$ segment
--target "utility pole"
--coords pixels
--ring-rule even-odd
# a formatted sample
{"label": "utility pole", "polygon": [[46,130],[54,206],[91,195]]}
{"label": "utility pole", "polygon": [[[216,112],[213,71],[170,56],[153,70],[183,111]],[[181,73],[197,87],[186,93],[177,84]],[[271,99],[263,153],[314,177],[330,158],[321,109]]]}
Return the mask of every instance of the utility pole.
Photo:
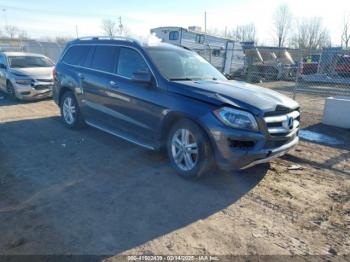
{"label": "utility pole", "polygon": [[205,10],[204,15],[204,32],[205,34],[204,39],[204,43],[208,42],[207,41],[207,14]]}
{"label": "utility pole", "polygon": [[6,14],[7,9],[5,8],[2,9],[2,10],[4,14],[5,27],[7,27],[8,24],[7,19],[7,12]]}
{"label": "utility pole", "polygon": [[204,12],[204,31],[206,35],[207,33],[207,14],[208,13]]}
{"label": "utility pole", "polygon": [[122,18],[123,17],[119,16],[119,32],[121,37],[123,34],[123,29]]}
{"label": "utility pole", "polygon": [[75,28],[76,32],[76,38],[79,38],[78,30],[78,26],[76,24]]}

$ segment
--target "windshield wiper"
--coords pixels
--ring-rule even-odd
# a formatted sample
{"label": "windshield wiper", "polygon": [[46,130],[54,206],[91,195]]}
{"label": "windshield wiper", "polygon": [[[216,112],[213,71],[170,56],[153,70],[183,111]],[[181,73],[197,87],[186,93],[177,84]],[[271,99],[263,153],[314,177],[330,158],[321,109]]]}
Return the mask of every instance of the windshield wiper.
{"label": "windshield wiper", "polygon": [[168,80],[173,81],[193,81],[193,79],[189,78],[171,78]]}

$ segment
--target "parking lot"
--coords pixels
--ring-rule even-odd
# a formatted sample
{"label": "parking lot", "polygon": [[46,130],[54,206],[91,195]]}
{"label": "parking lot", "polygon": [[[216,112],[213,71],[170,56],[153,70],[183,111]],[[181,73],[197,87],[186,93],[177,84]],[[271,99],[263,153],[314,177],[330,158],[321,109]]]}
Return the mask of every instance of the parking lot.
{"label": "parking lot", "polygon": [[[66,129],[60,121],[58,107],[50,100],[20,103],[0,98],[0,254],[91,254],[113,256],[120,254],[209,254],[214,255],[282,255],[295,254],[324,255],[349,254],[350,246],[350,131],[320,125],[324,98],[305,94],[298,94],[297,100],[301,103],[303,129],[324,133],[340,141],[336,146],[302,140],[295,150],[269,164],[258,166],[242,172],[216,172],[210,176],[196,182],[185,181],[177,176],[170,166],[165,156],[160,153],[149,151],[94,129],[88,127],[78,132]],[[284,92],[282,83],[265,85]]]}

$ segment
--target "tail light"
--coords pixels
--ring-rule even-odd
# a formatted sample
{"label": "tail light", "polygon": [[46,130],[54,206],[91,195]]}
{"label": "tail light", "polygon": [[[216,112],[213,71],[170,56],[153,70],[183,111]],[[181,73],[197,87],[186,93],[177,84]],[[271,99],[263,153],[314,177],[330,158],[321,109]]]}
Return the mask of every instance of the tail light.
{"label": "tail light", "polygon": [[56,79],[57,81],[57,72],[55,66],[52,73],[53,77],[54,82]]}

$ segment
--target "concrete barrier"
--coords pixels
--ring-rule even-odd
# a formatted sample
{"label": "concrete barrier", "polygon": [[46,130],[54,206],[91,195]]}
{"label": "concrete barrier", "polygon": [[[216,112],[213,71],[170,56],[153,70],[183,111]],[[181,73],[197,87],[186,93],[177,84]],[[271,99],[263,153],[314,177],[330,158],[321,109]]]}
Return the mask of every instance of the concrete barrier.
{"label": "concrete barrier", "polygon": [[346,128],[350,128],[350,97],[342,96],[338,96],[336,97],[328,97],[325,104],[324,111],[323,120],[323,124],[337,127]]}

